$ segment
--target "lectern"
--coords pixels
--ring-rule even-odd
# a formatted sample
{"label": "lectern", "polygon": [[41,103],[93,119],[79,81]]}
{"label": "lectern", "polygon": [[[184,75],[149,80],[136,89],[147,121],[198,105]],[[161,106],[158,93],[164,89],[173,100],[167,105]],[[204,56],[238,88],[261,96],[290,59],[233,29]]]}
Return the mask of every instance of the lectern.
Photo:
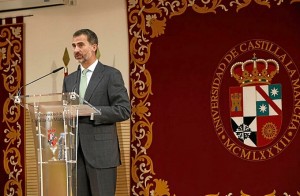
{"label": "lectern", "polygon": [[70,93],[59,93],[39,95],[32,95],[16,96],[12,97],[15,103],[20,105],[28,110],[32,121],[34,140],[36,149],[39,184],[39,196],[51,196],[55,195],[64,196],[77,196],[77,170],[78,120],[80,116],[90,116],[92,121],[95,115],[99,115],[102,113],[85,100],[81,101],[77,93],[72,92]]}

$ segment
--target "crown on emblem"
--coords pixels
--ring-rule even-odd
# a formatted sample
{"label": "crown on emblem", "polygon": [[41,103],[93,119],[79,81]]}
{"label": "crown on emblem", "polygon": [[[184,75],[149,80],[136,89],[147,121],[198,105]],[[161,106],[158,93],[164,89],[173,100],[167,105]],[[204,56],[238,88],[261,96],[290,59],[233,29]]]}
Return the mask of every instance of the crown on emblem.
{"label": "crown on emblem", "polygon": [[272,79],[279,71],[279,65],[275,60],[271,59],[257,59],[255,55],[256,54],[254,54],[252,59],[247,60],[243,62],[236,62],[236,63],[232,65],[230,72],[232,77],[234,77],[240,84],[240,86],[246,86],[258,84],[270,84],[272,80]]}

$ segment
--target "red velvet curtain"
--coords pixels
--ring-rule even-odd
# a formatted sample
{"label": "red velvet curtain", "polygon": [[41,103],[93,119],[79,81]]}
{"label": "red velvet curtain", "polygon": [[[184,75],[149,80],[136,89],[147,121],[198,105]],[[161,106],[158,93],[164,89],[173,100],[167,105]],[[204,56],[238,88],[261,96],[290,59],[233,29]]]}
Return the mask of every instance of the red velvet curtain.
{"label": "red velvet curtain", "polygon": [[1,93],[0,99],[2,107],[0,126],[1,126],[0,133],[0,149],[1,153],[0,172],[0,195],[22,196],[25,192],[25,176],[24,153],[24,120],[25,118],[24,111],[20,106],[15,104],[10,97],[16,94],[23,83],[24,57],[23,58],[24,46],[24,32],[23,17],[14,18],[0,19],[0,53]]}
{"label": "red velvet curtain", "polygon": [[300,77],[299,73],[300,59],[299,53],[300,49],[300,4],[298,0],[284,1],[183,1],[128,1],[128,24],[130,55],[130,72],[132,109],[131,168],[131,195],[172,195],[176,196],[197,195],[300,195],[299,173],[300,169],[299,102]]}

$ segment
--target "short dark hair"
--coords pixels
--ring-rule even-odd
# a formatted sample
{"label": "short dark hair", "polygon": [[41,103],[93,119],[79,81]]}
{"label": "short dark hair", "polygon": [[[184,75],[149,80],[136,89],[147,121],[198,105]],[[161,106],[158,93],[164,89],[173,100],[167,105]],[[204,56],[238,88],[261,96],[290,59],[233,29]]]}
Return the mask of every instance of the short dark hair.
{"label": "short dark hair", "polygon": [[76,37],[82,35],[86,35],[87,37],[88,42],[91,44],[97,44],[98,46],[98,40],[97,36],[92,30],[88,29],[81,29],[77,31],[73,34],[73,37]]}

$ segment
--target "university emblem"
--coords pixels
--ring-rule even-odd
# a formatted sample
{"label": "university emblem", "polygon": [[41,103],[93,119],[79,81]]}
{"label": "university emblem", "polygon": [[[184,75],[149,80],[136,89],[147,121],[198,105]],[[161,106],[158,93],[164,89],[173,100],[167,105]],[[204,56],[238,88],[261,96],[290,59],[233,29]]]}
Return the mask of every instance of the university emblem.
{"label": "university emblem", "polygon": [[58,139],[56,135],[56,130],[54,129],[50,129],[47,131],[48,139],[48,144],[51,146],[56,146],[57,141]]}
{"label": "university emblem", "polygon": [[236,45],[227,52],[219,62],[214,75],[211,86],[210,103],[212,122],[214,126],[214,130],[221,143],[230,153],[239,158],[248,161],[263,161],[271,159],[282,153],[293,141],[298,131],[300,124],[300,78],[297,66],[291,57],[285,50],[275,43],[268,40],[256,39],[247,40]]}
{"label": "university emblem", "polygon": [[278,135],[281,128],[282,120],[282,88],[281,84],[271,84],[272,79],[279,71],[279,65],[274,59],[257,59],[255,56],[253,59],[242,62],[235,63],[231,68],[231,76],[237,80],[240,86],[234,87],[230,87],[229,94],[230,117],[232,130],[236,138],[245,145],[252,147],[262,147],[271,143],[276,137]]}

